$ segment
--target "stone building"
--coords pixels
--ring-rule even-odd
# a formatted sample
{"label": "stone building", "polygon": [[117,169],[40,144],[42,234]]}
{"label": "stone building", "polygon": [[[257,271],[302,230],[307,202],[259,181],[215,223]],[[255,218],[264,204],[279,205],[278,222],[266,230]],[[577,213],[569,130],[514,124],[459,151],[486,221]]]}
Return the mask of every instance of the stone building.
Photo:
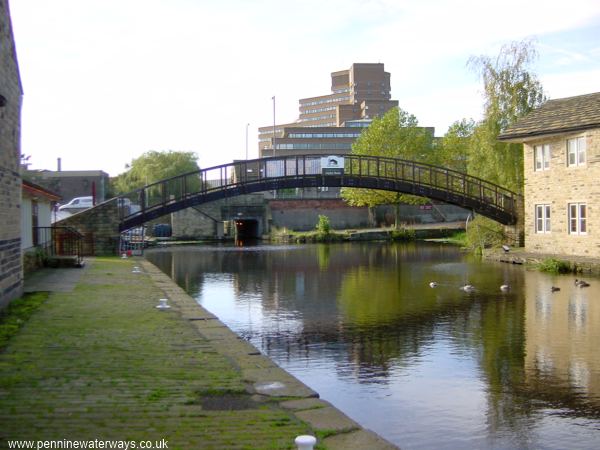
{"label": "stone building", "polygon": [[530,252],[600,257],[600,92],[568,98],[550,100],[517,122],[500,135],[499,140],[524,143],[525,248]]}
{"label": "stone building", "polygon": [[20,214],[21,197],[20,156],[20,123],[22,99],[23,92],[19,72],[9,8],[8,0],[0,0],[0,224],[0,292],[0,308],[4,307],[13,299],[21,295],[23,284],[21,250],[21,231]]}
{"label": "stone building", "polygon": [[100,170],[64,171],[60,169],[56,171],[43,170],[27,171],[23,176],[40,185],[58,194],[62,199],[62,204],[67,203],[72,199],[76,197],[93,196],[95,200],[95,205],[101,203],[107,199],[107,194],[109,183],[109,175]]}

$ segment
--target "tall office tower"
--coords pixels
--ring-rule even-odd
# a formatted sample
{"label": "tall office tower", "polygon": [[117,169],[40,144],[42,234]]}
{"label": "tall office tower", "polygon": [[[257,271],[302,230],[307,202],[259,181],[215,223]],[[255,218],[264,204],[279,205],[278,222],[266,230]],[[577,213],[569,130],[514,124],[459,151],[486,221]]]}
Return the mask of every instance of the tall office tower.
{"label": "tall office tower", "polygon": [[[390,99],[390,73],[385,72],[383,63],[354,63],[349,69],[331,73],[331,93],[299,100],[299,119],[294,123],[259,127],[259,156],[263,157],[285,154],[336,153],[348,153],[353,141],[360,133],[360,128],[368,126],[373,118],[384,114],[392,108],[398,106],[398,101]],[[298,128],[314,128],[314,130],[298,130]]]}

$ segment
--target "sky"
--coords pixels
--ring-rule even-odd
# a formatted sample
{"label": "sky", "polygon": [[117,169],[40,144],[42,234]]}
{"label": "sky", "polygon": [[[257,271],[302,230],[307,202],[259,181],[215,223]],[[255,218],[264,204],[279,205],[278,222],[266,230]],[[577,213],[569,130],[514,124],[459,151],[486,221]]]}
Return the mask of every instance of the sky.
{"label": "sky", "polygon": [[273,124],[273,95],[277,123],[291,123],[298,118],[298,99],[330,93],[330,74],[356,63],[383,63],[391,76],[392,96],[402,109],[416,116],[420,125],[436,127],[436,136],[443,136],[452,123],[463,118],[482,119],[482,82],[466,62],[473,56],[496,57],[504,44],[532,38],[539,55],[530,70],[538,76],[549,99],[600,92],[600,1],[592,0],[326,0],[10,0],[10,8],[24,94],[23,101],[21,146],[33,169],[56,170],[58,157],[62,160],[62,170],[102,170],[116,177],[133,159],[150,150],[194,151],[202,169],[246,157],[246,134],[248,130],[248,158],[258,158],[257,128]]}

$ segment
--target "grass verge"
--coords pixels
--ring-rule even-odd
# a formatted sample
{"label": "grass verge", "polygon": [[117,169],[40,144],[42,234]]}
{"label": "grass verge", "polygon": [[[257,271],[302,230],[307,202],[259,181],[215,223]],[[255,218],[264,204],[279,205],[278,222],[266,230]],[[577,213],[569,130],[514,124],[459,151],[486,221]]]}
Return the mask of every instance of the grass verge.
{"label": "grass verge", "polygon": [[0,351],[7,345],[11,337],[15,335],[37,309],[48,299],[49,292],[37,292],[26,294],[20,298],[13,301],[4,310],[0,311]]}

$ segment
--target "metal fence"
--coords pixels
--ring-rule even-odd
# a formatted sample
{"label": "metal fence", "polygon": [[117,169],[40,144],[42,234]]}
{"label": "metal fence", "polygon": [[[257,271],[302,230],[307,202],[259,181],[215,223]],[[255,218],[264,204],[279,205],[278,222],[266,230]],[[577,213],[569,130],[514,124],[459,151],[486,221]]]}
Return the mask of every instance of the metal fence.
{"label": "metal fence", "polygon": [[54,226],[50,227],[33,227],[33,237],[34,247],[44,252],[45,256],[50,257],[74,257],[76,265],[81,265],[83,261],[83,244],[84,236],[76,230],[70,227],[62,226]]}

